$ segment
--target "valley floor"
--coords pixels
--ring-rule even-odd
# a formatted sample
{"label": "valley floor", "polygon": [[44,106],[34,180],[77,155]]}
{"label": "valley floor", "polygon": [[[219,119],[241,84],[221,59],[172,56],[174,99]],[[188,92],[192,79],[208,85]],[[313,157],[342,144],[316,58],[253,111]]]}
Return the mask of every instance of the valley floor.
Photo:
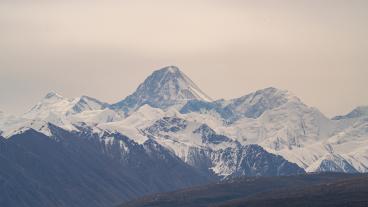
{"label": "valley floor", "polygon": [[293,176],[271,177],[244,177],[231,179],[218,183],[162,194],[157,194],[141,198],[125,204],[120,207],[167,207],[171,206],[180,207],[203,207],[207,206],[216,207],[264,207],[268,206],[277,207],[299,206],[328,207],[361,207],[368,206],[368,174],[353,174],[325,173],[323,174],[313,174]]}

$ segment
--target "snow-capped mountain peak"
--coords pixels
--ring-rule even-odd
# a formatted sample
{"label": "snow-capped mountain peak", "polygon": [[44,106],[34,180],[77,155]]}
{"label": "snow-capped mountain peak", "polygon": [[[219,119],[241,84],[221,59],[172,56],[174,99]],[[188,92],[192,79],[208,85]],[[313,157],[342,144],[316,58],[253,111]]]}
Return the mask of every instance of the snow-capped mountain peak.
{"label": "snow-capped mountain peak", "polygon": [[45,95],[44,100],[58,100],[63,99],[63,97],[54,91],[51,91]]}
{"label": "snow-capped mountain peak", "polygon": [[[239,98],[233,99],[229,101],[231,103],[226,106],[228,107],[236,109],[248,110],[250,109],[249,113],[247,117],[258,117],[266,110],[276,108],[288,102],[301,102],[299,98],[292,93],[286,90],[283,90],[272,87],[262,89]],[[255,114],[252,113],[255,112]]]}
{"label": "snow-capped mountain peak", "polygon": [[365,116],[368,116],[368,105],[366,106],[360,106],[356,108],[347,114],[346,115],[338,116],[334,117],[333,120],[337,120],[353,118],[357,118]]}
{"label": "snow-capped mountain peak", "polygon": [[109,104],[102,102],[94,98],[86,96],[83,96],[76,98],[71,102],[74,103],[75,103],[70,112],[73,113],[79,113],[88,110],[99,110],[107,108],[109,105]]}
{"label": "snow-capped mountain peak", "polygon": [[160,70],[166,71],[170,73],[180,73],[181,72],[179,68],[175,66],[170,66],[166,67]]}
{"label": "snow-capped mountain peak", "polygon": [[147,104],[153,107],[158,108],[165,109],[171,106],[176,105],[184,105],[187,101],[192,100],[211,101],[212,99],[208,96],[187,76],[180,70],[175,66],[169,66],[153,72],[142,84],[140,84],[136,91],[125,99],[113,105],[114,108],[119,109],[127,113],[134,111],[145,104]]}
{"label": "snow-capped mountain peak", "polygon": [[186,104],[180,111],[183,113],[198,112],[203,112],[214,111],[221,115],[221,117],[229,122],[233,122],[242,118],[257,118],[261,116],[265,111],[275,109],[287,103],[292,103],[300,105],[304,105],[297,96],[287,90],[283,90],[272,87],[259,90],[241,97],[229,100],[219,100],[211,103],[198,101],[191,101]]}
{"label": "snow-capped mountain peak", "polygon": [[[75,98],[66,98],[52,91],[43,98],[28,112],[20,117],[13,117],[0,112],[0,134],[5,137],[10,137],[15,134],[23,133],[26,129],[33,129],[49,136],[49,123],[69,131],[82,131],[78,125],[89,127],[95,132],[115,132],[123,134],[140,145],[153,140],[173,152],[185,162],[193,166],[200,166],[224,176],[236,173],[238,168],[243,169],[242,161],[237,164],[233,160],[241,160],[250,154],[244,146],[251,144],[260,146],[271,153],[277,154],[309,171],[351,171],[368,172],[368,135],[368,106],[358,107],[350,113],[332,121],[315,108],[307,106],[299,98],[289,91],[270,87],[230,100],[221,100],[213,101],[199,89],[197,85],[175,66],[169,66],[153,72],[137,89],[134,93],[117,104],[111,105],[87,96],[82,96]],[[254,149],[251,154],[256,155],[263,150]]]}
{"label": "snow-capped mountain peak", "polygon": [[24,118],[31,119],[43,119],[48,121],[55,122],[54,118],[60,119],[60,121],[64,117],[70,115],[77,114],[86,111],[97,110],[101,110],[106,108],[110,105],[93,98],[87,96],[83,96],[71,99],[62,97],[62,96],[52,91],[52,92],[47,93],[45,97],[38,102],[32,109],[23,115]]}

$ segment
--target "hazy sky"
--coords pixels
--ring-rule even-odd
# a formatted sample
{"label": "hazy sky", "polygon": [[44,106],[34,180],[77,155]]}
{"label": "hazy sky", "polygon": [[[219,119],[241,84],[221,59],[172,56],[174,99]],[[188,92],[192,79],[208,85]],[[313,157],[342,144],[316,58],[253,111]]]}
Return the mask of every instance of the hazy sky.
{"label": "hazy sky", "polygon": [[296,94],[307,104],[318,108],[328,116],[345,113],[359,105],[368,105],[368,1],[312,0],[269,1],[221,0],[136,0],[132,1],[54,0],[0,0],[0,110],[18,115],[28,110],[49,91],[53,90],[67,97],[87,95],[112,103],[122,99],[129,94],[154,70],[167,65],[176,65],[197,83],[207,94],[215,99],[239,97],[255,90],[271,86],[289,90]]}

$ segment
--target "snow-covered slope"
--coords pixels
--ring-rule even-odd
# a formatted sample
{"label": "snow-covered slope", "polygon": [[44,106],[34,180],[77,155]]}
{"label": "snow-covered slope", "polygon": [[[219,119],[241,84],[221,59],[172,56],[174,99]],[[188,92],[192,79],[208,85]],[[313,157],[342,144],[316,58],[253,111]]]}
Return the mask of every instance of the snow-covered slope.
{"label": "snow-covered slope", "polygon": [[62,97],[62,96],[54,92],[50,92],[29,111],[18,117],[6,115],[0,115],[0,130],[6,138],[30,128],[40,132],[46,135],[49,135],[48,122],[67,130],[72,131],[77,129],[74,125],[81,122],[89,124],[92,126],[99,124],[120,121],[123,117],[121,114],[108,108],[109,104],[105,103],[93,98],[87,96],[83,96],[71,99]]}
{"label": "snow-covered slope", "polygon": [[186,160],[187,152],[190,147],[206,148],[217,149],[230,147],[234,147],[236,144],[235,140],[225,136],[217,133],[205,123],[190,121],[180,116],[169,117],[167,116],[156,121],[150,126],[142,130],[146,136],[154,138],[155,140],[171,149],[180,157],[184,160]]}
{"label": "snow-covered slope", "polygon": [[[209,125],[215,129],[220,133],[233,138],[243,144],[258,144],[264,147],[268,151],[282,156],[309,171],[336,171],[340,168],[340,171],[352,172],[356,170],[360,172],[366,172],[368,164],[364,157],[368,156],[366,148],[367,144],[368,136],[367,124],[364,107],[359,107],[344,118],[337,120],[332,120],[323,115],[318,109],[305,105],[298,97],[287,91],[274,88],[266,88],[233,100],[222,100],[214,102],[192,101],[187,103],[180,111],[185,114],[198,114],[205,115],[216,114],[223,119],[224,124],[220,125],[216,122],[210,121]],[[355,170],[350,170],[344,166],[348,162]],[[336,164],[335,168],[331,163]],[[337,161],[337,156],[341,161]]]}
{"label": "snow-covered slope", "polygon": [[[266,110],[262,115],[255,119],[251,118],[242,118],[235,122],[222,128],[220,132],[232,137],[236,137],[238,141],[244,144],[248,144],[252,143],[261,145],[270,152],[281,155],[288,160],[297,164],[308,171],[337,171],[354,172],[355,170],[361,172],[366,172],[368,164],[364,158],[365,146],[367,146],[368,134],[368,121],[364,118],[358,118],[347,120],[330,120],[315,108],[307,106],[297,99],[292,99],[292,101],[288,101],[275,108]],[[354,169],[345,168],[348,162]],[[334,163],[334,167],[331,163]]]}
{"label": "snow-covered slope", "polygon": [[140,107],[137,111],[124,119],[120,121],[105,123],[99,124],[97,127],[103,130],[109,131],[113,131],[118,132],[124,134],[132,139],[136,142],[141,144],[147,141],[148,137],[144,136],[141,132],[141,130],[149,126],[154,122],[167,114],[162,109],[154,108],[148,105],[143,105],[145,106]]}
{"label": "snow-covered slope", "polygon": [[133,94],[127,97],[123,100],[113,105],[113,108],[121,110],[125,113],[129,114],[133,111],[146,104],[156,108],[166,109],[167,108],[174,105],[181,105],[185,104],[188,100],[194,100],[211,101],[211,98],[204,93],[199,88],[194,82],[175,66],[169,66],[154,72],[141,84]]}
{"label": "snow-covered slope", "polygon": [[28,112],[23,115],[22,118],[33,119],[41,119],[52,123],[58,125],[68,124],[68,122],[78,122],[99,123],[116,121],[121,119],[121,116],[116,112],[108,108],[110,105],[93,98],[87,96],[83,96],[75,98],[65,98],[54,92],[50,92]]}
{"label": "snow-covered slope", "polygon": [[335,120],[348,119],[354,118],[358,118],[361,117],[368,116],[368,106],[360,106],[356,108],[347,114],[345,115],[344,115],[337,116],[331,119]]}
{"label": "snow-covered slope", "polygon": [[229,122],[233,122],[242,118],[257,118],[261,116],[265,111],[274,109],[279,107],[286,103],[292,102],[295,103],[301,103],[300,99],[288,91],[278,89],[273,87],[269,87],[244,96],[226,101],[227,100],[219,100],[211,103],[202,101],[195,100],[187,103],[181,110],[182,113],[198,112],[201,113],[211,111],[218,113],[223,118]]}
{"label": "snow-covered slope", "polygon": [[300,99],[295,96],[289,92],[285,90],[280,90],[272,87],[260,90],[253,93],[246,95],[245,96],[228,101],[226,105],[224,106],[223,110],[231,112],[231,120],[236,120],[243,117],[250,118],[257,118],[261,116],[265,112],[279,107],[288,102],[300,103]]}
{"label": "snow-covered slope", "polygon": [[28,112],[23,116],[26,118],[35,119],[33,118],[47,119],[53,116],[67,116],[76,114],[87,111],[97,110],[101,110],[107,108],[109,104],[101,102],[96,99],[86,96],[82,96],[77,98],[71,99],[65,98],[54,92],[50,92],[38,103]]}
{"label": "snow-covered slope", "polygon": [[140,145],[152,139],[192,166],[202,168],[223,176],[234,175],[242,171],[239,166],[233,163],[231,159],[245,159],[250,154],[246,152],[245,146],[261,146],[262,150],[250,150],[259,153],[263,150],[281,156],[290,162],[294,163],[308,171],[321,171],[368,172],[368,112],[367,107],[359,107],[347,115],[329,119],[317,109],[306,105],[299,98],[288,91],[272,87],[263,89],[235,99],[213,101],[206,95],[182,72],[173,65],[153,72],[138,88],[134,93],[118,103],[111,105],[86,96],[70,99],[51,92],[27,113],[20,117],[8,116],[0,112],[0,132],[6,137],[19,133],[27,129],[32,128],[49,136],[48,122],[70,131],[77,131],[86,127],[99,134],[110,133],[121,133]]}
{"label": "snow-covered slope", "polygon": [[150,140],[142,144],[138,144],[122,134],[114,133],[95,134],[86,127],[78,132],[69,132],[51,124],[49,126],[51,135],[45,135],[31,129],[26,130],[7,139],[0,138],[0,149],[1,183],[0,187],[2,207],[9,206],[35,206],[39,207],[60,206],[77,207],[81,206],[96,207],[106,207],[113,206],[122,201],[130,200],[143,195],[167,191],[171,191],[181,188],[204,184],[214,179],[210,176],[199,172],[185,163],[165,148]]}
{"label": "snow-covered slope", "polygon": [[329,154],[327,154],[322,157],[316,162],[309,166],[307,170],[311,172],[324,172],[329,171],[338,172],[357,173],[358,171],[347,161],[341,156],[339,155]]}
{"label": "snow-covered slope", "polygon": [[218,133],[206,124],[194,121],[188,121],[182,116],[164,117],[158,120],[141,132],[148,137],[156,141],[172,151],[184,161],[190,165],[196,168],[211,174],[213,173],[219,176],[234,176],[247,175],[251,176],[258,175],[285,175],[304,172],[297,165],[289,162],[282,157],[271,154],[258,145],[243,145],[231,138]]}

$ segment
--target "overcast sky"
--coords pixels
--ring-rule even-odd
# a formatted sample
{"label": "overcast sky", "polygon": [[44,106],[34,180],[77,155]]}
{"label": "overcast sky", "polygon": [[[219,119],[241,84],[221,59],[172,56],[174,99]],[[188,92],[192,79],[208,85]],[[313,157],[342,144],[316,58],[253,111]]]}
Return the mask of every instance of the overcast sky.
{"label": "overcast sky", "polygon": [[45,1],[29,0],[0,0],[0,110],[15,114],[26,112],[49,91],[53,90],[66,97],[88,95],[110,103],[116,102],[133,92],[138,85],[154,70],[169,65],[176,65],[214,99],[239,97],[255,90],[271,86],[289,90],[298,96],[307,104],[318,108],[328,116],[345,113],[359,105],[368,105],[368,1],[312,0],[269,1],[221,0],[136,0],[132,1],[54,0]]}

